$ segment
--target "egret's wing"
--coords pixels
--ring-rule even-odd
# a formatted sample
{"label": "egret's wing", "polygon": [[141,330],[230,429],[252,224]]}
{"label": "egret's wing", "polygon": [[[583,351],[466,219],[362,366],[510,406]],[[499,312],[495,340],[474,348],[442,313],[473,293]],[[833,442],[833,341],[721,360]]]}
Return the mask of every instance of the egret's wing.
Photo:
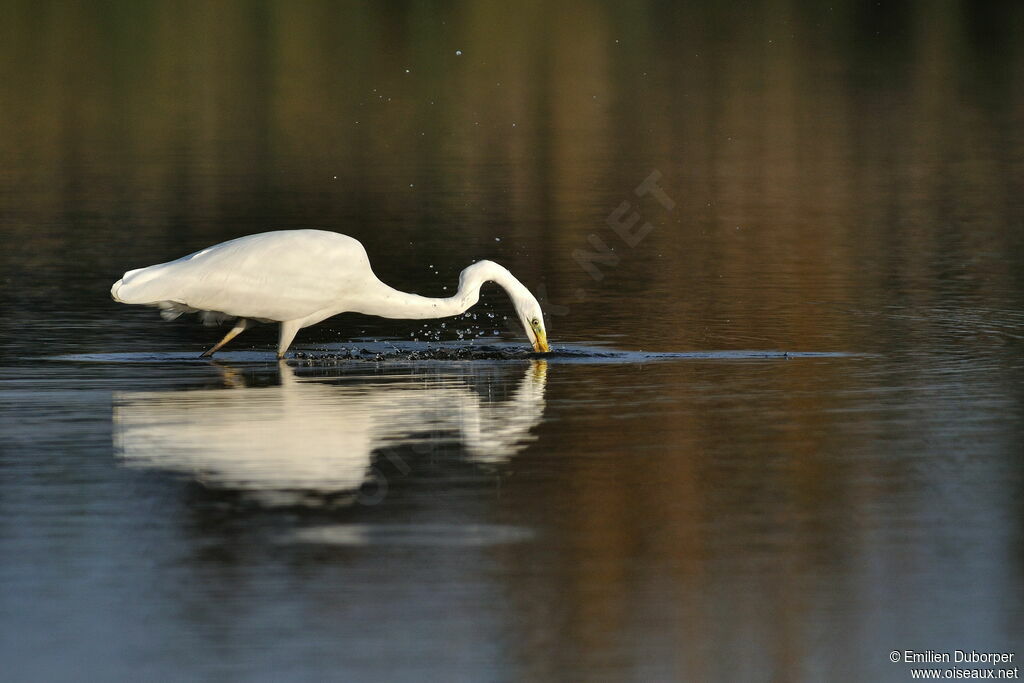
{"label": "egret's wing", "polygon": [[341,290],[364,278],[373,277],[365,251],[357,240],[335,233],[313,230],[271,232],[248,236],[217,245],[174,261],[128,272],[112,289],[114,299],[127,303],[157,305],[171,314],[199,311],[217,312],[224,315],[277,321],[301,319],[335,305],[342,296]]}

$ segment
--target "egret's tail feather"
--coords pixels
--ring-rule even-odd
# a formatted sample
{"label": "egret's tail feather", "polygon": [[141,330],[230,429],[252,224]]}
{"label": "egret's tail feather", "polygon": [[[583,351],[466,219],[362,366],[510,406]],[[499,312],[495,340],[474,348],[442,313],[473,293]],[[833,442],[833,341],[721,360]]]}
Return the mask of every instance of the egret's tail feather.
{"label": "egret's tail feather", "polygon": [[161,317],[166,321],[172,321],[184,314],[197,313],[204,325],[213,327],[236,317],[219,311],[202,310],[178,301],[163,298],[171,294],[166,287],[161,286],[157,277],[160,266],[138,269],[125,273],[124,277],[113,284],[111,288],[111,295],[114,301],[121,303],[147,305],[159,308]]}
{"label": "egret's tail feather", "polygon": [[118,281],[113,284],[110,291],[112,299],[116,302],[127,303],[121,299],[118,295],[118,291],[123,283],[123,279],[119,279]]}
{"label": "egret's tail feather", "polygon": [[125,273],[123,277],[113,284],[111,288],[111,297],[119,303],[156,305],[156,302],[164,300],[168,298],[167,292],[162,292],[157,282],[153,282],[155,275],[151,269],[136,269]]}

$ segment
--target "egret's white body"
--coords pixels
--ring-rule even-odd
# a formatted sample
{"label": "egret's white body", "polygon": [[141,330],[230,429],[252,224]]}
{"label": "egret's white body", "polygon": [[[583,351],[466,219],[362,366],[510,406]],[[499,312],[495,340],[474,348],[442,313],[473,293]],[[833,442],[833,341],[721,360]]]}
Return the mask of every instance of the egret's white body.
{"label": "egret's white body", "polygon": [[237,318],[237,323],[223,340],[203,355],[210,355],[255,322],[280,322],[279,357],[284,355],[298,330],[343,312],[356,312],[389,318],[416,319],[449,317],[463,312],[478,302],[480,286],[490,280],[505,288],[535,350],[548,351],[542,312],[536,298],[506,269],[492,261],[479,261],[462,270],[457,294],[446,298],[430,298],[398,291],[379,280],[372,271],[365,249],[358,240],[338,233],[308,229],[259,233],[219,244],[173,261],[129,271],[110,288],[113,299],[121,303],[157,306],[165,319],[174,319],[184,313],[198,313],[207,324]]}

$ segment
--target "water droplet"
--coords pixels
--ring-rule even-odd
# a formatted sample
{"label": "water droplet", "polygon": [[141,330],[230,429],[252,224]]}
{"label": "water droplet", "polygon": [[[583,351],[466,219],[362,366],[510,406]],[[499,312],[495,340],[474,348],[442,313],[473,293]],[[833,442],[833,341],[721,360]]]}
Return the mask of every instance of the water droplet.
{"label": "water droplet", "polygon": [[460,56],[462,55],[462,51],[460,50],[456,50],[455,52],[456,56]]}

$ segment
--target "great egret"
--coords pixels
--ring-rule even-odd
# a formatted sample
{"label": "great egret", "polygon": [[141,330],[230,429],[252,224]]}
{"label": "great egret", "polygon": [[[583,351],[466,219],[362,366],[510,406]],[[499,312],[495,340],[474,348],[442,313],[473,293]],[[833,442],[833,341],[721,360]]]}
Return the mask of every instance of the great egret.
{"label": "great egret", "polygon": [[489,260],[477,261],[461,272],[458,291],[449,298],[431,298],[398,291],[379,280],[373,272],[363,245],[354,238],[334,232],[306,229],[265,232],[224,242],[170,262],[129,271],[111,287],[111,296],[117,302],[160,307],[163,319],[172,320],[185,313],[198,313],[206,325],[237,318],[233,328],[202,356],[210,356],[236,336],[259,321],[281,323],[277,357],[282,358],[299,330],[343,312],[355,312],[397,319],[427,319],[459,315],[478,302],[481,284],[492,280],[508,293],[535,352],[549,352],[541,307],[535,297],[507,269]]}

